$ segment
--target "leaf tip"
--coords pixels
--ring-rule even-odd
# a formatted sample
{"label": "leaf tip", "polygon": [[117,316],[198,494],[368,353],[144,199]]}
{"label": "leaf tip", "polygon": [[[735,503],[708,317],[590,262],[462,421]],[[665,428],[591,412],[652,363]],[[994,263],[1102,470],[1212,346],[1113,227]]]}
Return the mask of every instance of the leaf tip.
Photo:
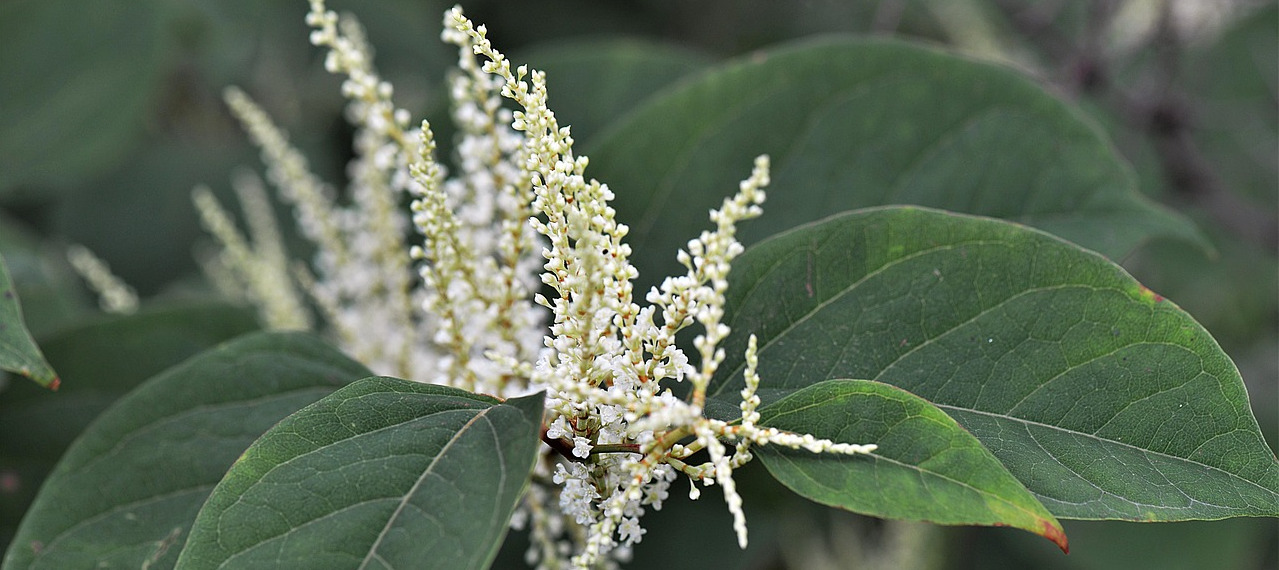
{"label": "leaf tip", "polygon": [[1069,554],[1069,548],[1068,539],[1064,531],[1059,524],[1051,520],[1044,520],[1040,522],[1042,526],[1040,534],[1054,543],[1061,549],[1064,554]]}
{"label": "leaf tip", "polygon": [[54,376],[50,382],[49,381],[48,388],[52,391],[56,391],[59,389],[61,382],[60,377]]}

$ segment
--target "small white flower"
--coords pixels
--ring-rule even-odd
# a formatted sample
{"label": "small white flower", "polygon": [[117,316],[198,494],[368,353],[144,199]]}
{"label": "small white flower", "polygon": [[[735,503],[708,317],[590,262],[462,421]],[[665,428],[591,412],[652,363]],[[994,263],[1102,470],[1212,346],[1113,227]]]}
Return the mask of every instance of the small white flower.
{"label": "small white flower", "polygon": [[646,533],[646,529],[641,528],[637,518],[628,516],[623,519],[619,527],[619,536],[622,542],[627,545],[632,545],[640,542],[642,535]]}
{"label": "small white flower", "polygon": [[547,438],[558,439],[566,437],[570,433],[563,415],[555,418],[555,420],[551,422],[546,431]]}
{"label": "small white flower", "polygon": [[590,440],[581,436],[577,436],[573,437],[574,445],[572,452],[573,455],[584,459],[589,457],[591,452],[592,446]]}

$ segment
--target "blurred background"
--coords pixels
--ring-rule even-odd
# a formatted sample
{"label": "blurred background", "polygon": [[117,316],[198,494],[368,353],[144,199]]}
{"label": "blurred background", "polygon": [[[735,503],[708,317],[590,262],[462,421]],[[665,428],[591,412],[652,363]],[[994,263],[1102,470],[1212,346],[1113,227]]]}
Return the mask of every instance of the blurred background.
{"label": "blurred background", "polygon": [[[890,35],[925,42],[1018,68],[1090,115],[1134,167],[1143,193],[1190,216],[1213,241],[1215,254],[1180,243],[1153,242],[1122,263],[1144,284],[1182,306],[1212,333],[1240,367],[1260,423],[1273,449],[1279,434],[1279,4],[1252,0],[1048,0],[716,1],[632,0],[602,3],[587,0],[475,1],[462,6],[512,58],[549,71],[551,104],[585,149],[614,113],[639,104],[658,90],[726,59],[803,37],[829,33]],[[229,204],[231,179],[238,168],[261,169],[255,152],[220,100],[224,87],[237,85],[256,98],[308,156],[315,171],[341,187],[352,133],[343,119],[338,79],[323,71],[320,52],[308,44],[303,0],[5,0],[0,3],[0,242],[36,336],[95,312],[93,298],[71,277],[62,252],[72,242],[89,246],[146,299],[200,296],[206,291],[195,260],[205,238],[189,199],[192,187],[205,183]],[[1265,519],[1154,525],[1065,521],[1074,553],[1064,557],[1043,539],[1004,529],[945,529],[909,523],[882,523],[778,497],[748,503],[752,549],[738,552],[727,513],[719,504],[688,510],[681,500],[645,519],[649,533],[636,553],[635,568],[1097,568],[1273,568],[1279,565],[1279,523]],[[395,85],[397,103],[442,125],[447,111],[441,82],[456,54],[438,42],[441,14],[452,2],[399,0],[333,2],[332,9],[354,10],[368,32],[380,71]],[[756,465],[741,485],[771,498],[775,489]]]}

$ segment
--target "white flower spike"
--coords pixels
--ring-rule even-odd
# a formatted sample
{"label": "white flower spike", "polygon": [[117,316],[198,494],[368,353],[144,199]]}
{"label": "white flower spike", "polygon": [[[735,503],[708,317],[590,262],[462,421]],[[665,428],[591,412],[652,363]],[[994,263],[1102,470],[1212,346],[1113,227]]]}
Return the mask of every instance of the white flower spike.
{"label": "white flower spike", "polygon": [[[731,423],[704,416],[707,388],[725,354],[720,344],[731,331],[722,321],[731,262],[744,250],[736,238],[736,223],[761,215],[769,178],[769,157],[760,155],[738,192],[709,214],[714,229],[703,232],[676,255],[687,271],[646,292],[643,307],[635,300],[627,225],[617,222],[609,187],[586,176],[587,157],[574,155],[571,133],[548,107],[544,73],[511,64],[457,6],[445,14],[442,39],[459,47],[459,70],[450,80],[453,115],[459,131],[457,171],[451,178],[434,157],[435,143],[429,122],[409,131],[409,114],[392,103],[393,89],[372,69],[372,57],[358,24],[327,10],[322,0],[311,0],[312,43],[328,48],[326,68],[347,77],[341,89],[350,100],[349,115],[358,128],[350,206],[337,205],[285,139],[241,93],[227,98],[262,148],[273,182],[298,213],[300,227],[319,249],[312,274],[302,273],[302,282],[343,347],[373,367],[420,381],[437,382],[505,397],[545,389],[544,451],[512,525],[529,528],[532,543],[525,558],[538,568],[612,568],[646,534],[640,520],[647,509],[660,510],[680,472],[693,481],[691,499],[700,494],[696,483],[721,487],[741,547],[747,544],[745,515],[732,473],[751,459],[751,445],[780,445],[822,453],[865,454],[876,446],[839,443],[760,426],[756,340],[750,336],[739,420]],[[229,221],[209,224],[225,245],[227,264],[254,258],[246,241],[216,229]],[[703,331],[692,343],[699,356],[696,368],[676,341],[676,333],[696,322]],[[689,396],[678,399],[664,383],[689,382]],[[416,246],[405,243],[400,230],[411,225],[422,238]],[[410,213],[395,208],[403,192],[413,199]],[[421,282],[408,281],[410,263],[415,263]],[[514,102],[515,111],[502,107],[502,97]],[[535,294],[542,285],[552,294]]]}

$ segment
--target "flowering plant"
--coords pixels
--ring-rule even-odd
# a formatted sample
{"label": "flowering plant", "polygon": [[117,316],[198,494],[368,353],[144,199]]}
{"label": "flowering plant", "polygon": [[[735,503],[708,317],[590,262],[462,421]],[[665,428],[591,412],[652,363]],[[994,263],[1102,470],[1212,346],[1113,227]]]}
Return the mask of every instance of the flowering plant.
{"label": "flowering plant", "polygon": [[[713,484],[722,491],[739,547],[748,546],[745,506],[733,474],[758,456],[775,479],[802,497],[863,514],[950,524],[1014,526],[1068,546],[1059,518],[1176,520],[1279,515],[1279,463],[1264,445],[1235,367],[1197,323],[1097,253],[1024,225],[918,207],[863,208],[779,233],[747,251],[737,223],[763,216],[771,159],[761,153],[736,191],[708,213],[712,226],[673,254],[682,271],[635,294],[639,271],[610,187],[587,176],[588,161],[549,106],[545,73],[512,64],[457,7],[445,14],[443,40],[459,48],[458,68],[448,81],[457,154],[452,173],[439,161],[432,125],[396,106],[358,23],[311,0],[311,42],[326,49],[325,68],[342,76],[348,116],[356,130],[347,201],[309,170],[302,155],[247,95],[232,88],[225,100],[261,149],[270,180],[317,251],[309,265],[290,261],[261,182],[249,175],[235,182],[250,232],[244,235],[208,189],[193,194],[204,224],[221,246],[205,267],[224,294],[252,305],[269,333],[245,337],[169,369],[111,409],[67,452],[5,557],[6,568],[96,556],[189,568],[272,565],[484,567],[492,563],[508,527],[527,531],[526,563],[539,568],[610,568],[627,561],[648,531],[641,517],[668,504],[673,483],[685,476],[692,500]],[[207,437],[230,439],[234,456],[207,459],[187,448],[190,478],[118,482],[96,499],[83,497],[108,457],[144,457],[141,445],[186,446]],[[1090,245],[1118,252],[1157,232],[1194,237],[1175,217],[1129,195],[1102,206],[1131,208],[1136,229],[1099,237]],[[76,264],[103,292],[104,308],[131,312],[137,302],[90,254],[77,250]],[[106,554],[122,537],[82,534],[118,518],[142,522],[128,551]],[[725,72],[766,78],[787,69],[786,53]],[[16,338],[22,372],[52,378],[27,338]],[[1058,225],[1032,208],[1023,219],[1075,239],[1089,239],[1087,228]],[[313,337],[283,331],[313,331],[331,340],[337,351]],[[912,53],[925,66],[949,56]],[[1173,491],[1154,489],[1152,475]]]}
{"label": "flowering plant", "polygon": [[[516,513],[519,528],[528,523],[535,538],[527,559],[544,567],[595,567],[627,552],[645,533],[638,521],[646,508],[660,509],[677,472],[723,489],[741,547],[747,545],[747,529],[731,471],[751,460],[750,446],[774,444],[820,453],[859,454],[874,452],[875,444],[842,443],[759,426],[755,341],[747,349],[740,417],[731,422],[704,416],[706,390],[725,352],[717,346],[731,331],[722,321],[730,262],[744,250],[735,237],[737,221],[760,215],[768,178],[768,157],[757,157],[752,175],[709,218],[717,225],[678,253],[686,275],[669,278],[646,294],[647,307],[634,303],[626,225],[616,222],[609,187],[584,177],[587,159],[573,155],[573,139],[548,107],[544,74],[512,65],[456,7],[446,15],[444,40],[459,46],[459,72],[452,78],[453,118],[461,128],[459,175],[444,181],[430,124],[408,133],[408,111],[393,107],[391,87],[377,76],[357,23],[341,20],[316,0],[308,17],[314,44],[330,48],[325,68],[348,76],[342,91],[352,102],[349,113],[359,127],[353,207],[340,212],[265,115],[239,91],[230,91],[227,99],[262,146],[274,180],[298,207],[303,230],[320,246],[316,277],[303,277],[309,292],[338,332],[343,347],[376,370],[507,398],[546,391],[542,455],[534,464],[531,487]],[[228,292],[247,290],[266,321],[284,329],[308,323],[301,297],[283,270],[274,230],[260,230],[254,252],[206,190],[196,194],[207,224],[226,246],[214,272],[230,271]],[[412,195],[411,222],[425,243],[408,248],[402,235],[408,216],[394,208],[398,192]],[[695,322],[706,331],[694,339],[699,365],[695,367],[676,342],[676,333]],[[424,287],[414,288],[403,278],[410,258],[417,260]],[[687,398],[676,398],[664,379],[692,385]],[[539,279],[554,297],[531,293]],[[500,97],[514,101],[520,110],[502,108]],[[705,461],[689,461],[700,450],[708,454]],[[723,441],[737,442],[730,454]]]}

